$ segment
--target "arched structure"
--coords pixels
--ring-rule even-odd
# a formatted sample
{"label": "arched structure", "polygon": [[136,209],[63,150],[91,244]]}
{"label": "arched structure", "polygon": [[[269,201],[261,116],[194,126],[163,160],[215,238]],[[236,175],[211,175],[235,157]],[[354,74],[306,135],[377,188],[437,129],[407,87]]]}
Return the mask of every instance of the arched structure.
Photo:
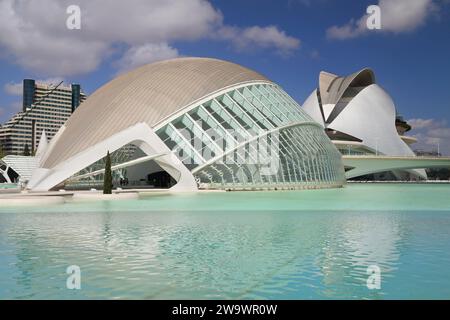
{"label": "arched structure", "polygon": [[8,155],[0,159],[0,183],[18,183],[19,181],[24,182],[28,181],[32,175],[33,171],[35,170],[38,165],[38,161],[35,157],[14,155]]}
{"label": "arched structure", "polygon": [[[411,157],[415,156],[413,152],[405,141],[416,141],[405,136],[400,136],[396,126],[397,112],[393,100],[382,88],[375,83],[375,76],[372,70],[364,69],[346,77],[342,77],[322,71],[319,80],[319,89],[315,90],[304,103],[303,108],[313,119],[324,126],[328,135],[333,142],[344,155],[351,154],[366,154]],[[426,178],[425,170],[415,170],[410,173],[422,178]]]}
{"label": "arched structure", "polygon": [[[230,62],[204,58],[180,58],[147,65],[116,78],[99,89],[79,107],[46,148],[46,152],[40,158],[40,165],[27,186],[34,190],[48,190],[83,177],[91,176],[101,168],[99,162],[107,152],[127,154],[120,162],[139,165],[142,170],[151,170],[137,159],[152,159],[155,172],[164,170],[177,181],[174,190],[195,190],[199,188],[243,189],[306,188],[335,187],[345,183],[344,171],[340,153],[329,141],[321,126],[312,120],[289,95],[277,85],[258,73]],[[118,163],[114,163],[116,168],[124,168]],[[146,177],[153,172],[145,171]]]}

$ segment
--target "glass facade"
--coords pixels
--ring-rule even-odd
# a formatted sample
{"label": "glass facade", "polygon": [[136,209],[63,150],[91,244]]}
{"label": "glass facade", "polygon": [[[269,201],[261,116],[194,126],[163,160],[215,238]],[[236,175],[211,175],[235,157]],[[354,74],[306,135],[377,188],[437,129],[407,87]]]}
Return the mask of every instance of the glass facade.
{"label": "glass facade", "polygon": [[[106,158],[102,158],[74,175],[67,180],[65,182],[64,188],[70,190],[76,190],[94,188],[100,189],[103,187],[104,173],[101,173],[80,178],[78,177],[85,175],[101,170],[105,169]],[[111,164],[112,168],[116,165],[121,164],[140,157],[144,155],[134,144],[128,144],[123,147],[115,151],[110,154]],[[113,184],[118,186],[120,179],[127,179],[127,168],[120,168],[122,169],[112,170]]]}
{"label": "glass facade", "polygon": [[192,172],[201,188],[242,189],[287,189],[329,187],[341,185],[345,182],[344,171],[340,154],[323,131],[322,127],[314,122],[287,93],[275,84],[259,83],[232,89],[192,108],[157,130],[157,134],[174,153]]}
{"label": "glass facade", "polygon": [[72,106],[72,113],[77,109],[81,102],[81,86],[78,84],[73,84],[71,85],[72,91],[72,102],[71,100]]}
{"label": "glass facade", "polygon": [[30,106],[34,103],[35,91],[35,80],[31,79],[24,79],[23,82],[23,111],[25,112],[27,108],[32,107]]}
{"label": "glass facade", "polygon": [[[264,82],[258,82],[234,87],[220,92],[180,111],[155,128],[155,132],[166,145],[191,172],[197,183],[199,189],[258,190],[312,189],[317,188],[340,187],[345,183],[344,168],[341,155],[325,133],[322,126],[312,120],[288,94],[275,84]],[[153,160],[144,160],[138,164],[121,166],[131,161],[145,158],[146,154],[136,145],[130,143],[111,153],[114,186],[127,188],[134,187],[158,187],[163,179],[170,179],[165,187],[171,187],[173,179]],[[64,184],[64,189],[77,189],[102,188],[103,180],[104,159],[100,159],[66,180]]]}

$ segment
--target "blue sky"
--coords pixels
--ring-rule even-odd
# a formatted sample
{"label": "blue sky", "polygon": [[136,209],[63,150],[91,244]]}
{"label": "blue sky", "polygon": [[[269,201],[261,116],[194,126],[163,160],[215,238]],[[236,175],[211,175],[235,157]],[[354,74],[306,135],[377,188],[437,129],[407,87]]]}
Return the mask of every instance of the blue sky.
{"label": "blue sky", "polygon": [[[145,63],[178,56],[208,56],[233,61],[258,71],[278,83],[301,104],[317,85],[319,72],[323,70],[342,75],[350,74],[364,67],[373,67],[379,84],[388,91],[395,101],[399,112],[417,127],[413,132],[422,142],[416,146],[433,150],[439,142],[443,152],[450,154],[450,82],[447,77],[450,70],[450,1],[446,0],[276,0],[145,0],[116,1],[112,0],[39,0],[0,0],[0,122],[4,122],[21,107],[20,84],[23,78],[28,77],[55,82],[62,78],[65,82],[80,82],[86,92],[91,93],[118,74]],[[381,7],[382,30],[370,31],[361,27],[365,21],[366,7],[375,3]],[[66,26],[66,7],[71,4],[79,4],[81,11],[81,30],[68,30]]]}

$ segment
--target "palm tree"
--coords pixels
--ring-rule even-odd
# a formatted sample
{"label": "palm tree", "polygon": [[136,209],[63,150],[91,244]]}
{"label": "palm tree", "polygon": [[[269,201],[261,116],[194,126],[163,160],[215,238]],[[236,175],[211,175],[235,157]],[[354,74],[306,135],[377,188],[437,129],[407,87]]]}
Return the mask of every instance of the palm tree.
{"label": "palm tree", "polygon": [[112,189],[113,185],[112,180],[111,163],[111,159],[109,151],[108,151],[106,156],[105,163],[104,183],[103,190],[103,194],[112,194]]}

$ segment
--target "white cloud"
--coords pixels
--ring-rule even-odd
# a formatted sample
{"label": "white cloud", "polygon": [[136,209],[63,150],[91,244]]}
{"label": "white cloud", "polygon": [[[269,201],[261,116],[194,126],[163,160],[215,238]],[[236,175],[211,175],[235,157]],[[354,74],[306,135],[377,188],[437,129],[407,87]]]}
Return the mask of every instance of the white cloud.
{"label": "white cloud", "polygon": [[15,83],[11,82],[6,84],[5,84],[4,88],[5,92],[9,94],[10,95],[21,96],[23,93],[23,84],[21,83]]}
{"label": "white cloud", "polygon": [[[410,32],[425,24],[430,15],[438,10],[437,4],[432,0],[379,0],[378,4],[381,10],[381,32],[397,33]],[[369,33],[371,31],[366,28],[367,15],[363,15],[360,19],[351,19],[347,24],[340,26],[332,26],[327,31],[327,36],[332,39],[336,39],[341,40],[355,38]]]}
{"label": "white cloud", "polygon": [[[23,92],[23,82],[16,83],[12,82],[8,82],[10,83],[5,84],[4,89],[5,92],[10,95],[17,96],[22,96]],[[64,81],[64,79],[60,77],[51,77],[53,78],[41,79],[37,79],[36,82],[39,82],[45,84],[52,85],[56,85],[60,83],[62,81]]]}
{"label": "white cloud", "polygon": [[348,24],[341,26],[334,26],[330,27],[327,31],[327,37],[331,39],[343,40],[348,39],[355,38],[367,32],[366,25],[366,16],[365,16],[356,21],[353,18]]}
{"label": "white cloud", "polygon": [[[155,57],[166,55],[173,56],[176,50],[171,44],[177,41],[195,41],[201,39],[215,39],[220,29],[226,29],[221,12],[206,0],[96,0],[78,0],[74,2],[81,7],[81,30],[67,30],[65,20],[69,17],[65,10],[68,6],[74,4],[73,0],[42,0],[38,1],[26,0],[0,0],[0,47],[8,58],[25,69],[48,76],[68,76],[87,73],[93,71],[119,48],[125,48],[125,56],[119,58],[117,65],[137,63],[142,58],[148,57],[150,63]],[[235,37],[225,39],[244,48],[247,42],[252,46],[265,49],[273,49],[280,52],[288,52],[299,45],[299,40],[289,36],[275,27],[263,27],[256,26],[242,29],[236,28],[233,32]]]}
{"label": "white cloud", "polygon": [[44,79],[40,79],[34,80],[37,82],[49,85],[56,85],[60,83],[62,81],[64,81],[64,78],[60,77],[52,77]]}
{"label": "white cloud", "polygon": [[428,135],[433,138],[442,139],[450,139],[450,128],[446,127],[444,128],[438,128],[432,129],[428,131]]}
{"label": "white cloud", "polygon": [[442,124],[440,123],[436,123],[436,120],[432,119],[427,119],[415,118],[417,119],[412,119],[408,120],[408,123],[415,129],[429,129]]}
{"label": "white cloud", "polygon": [[280,30],[275,26],[270,26],[262,27],[256,26],[244,28],[225,26],[218,30],[217,35],[219,39],[223,39],[231,41],[238,50],[247,50],[253,48],[275,48],[277,52],[283,55],[289,54],[293,51],[299,48],[301,43],[299,39],[287,35],[284,31]]}
{"label": "white cloud", "polygon": [[64,1],[59,2],[47,0],[35,1],[24,1],[0,0],[0,28],[2,35],[0,39],[0,46],[6,50],[12,60],[27,70],[54,75],[76,74],[88,72],[96,68],[100,62],[103,54],[108,48],[108,44],[99,40],[92,40],[85,36],[83,31],[66,30],[65,22],[67,16],[65,12]]}
{"label": "white cloud", "polygon": [[411,135],[418,139],[418,143],[412,146],[416,149],[421,149],[427,151],[436,151],[439,144],[440,152],[444,154],[450,155],[450,129],[447,124],[446,120],[427,119],[423,119],[419,118],[417,119],[411,119],[407,121],[412,127]]}
{"label": "white cloud", "polygon": [[155,44],[145,44],[141,46],[134,46],[127,50],[121,59],[118,61],[119,73],[125,72],[140,66],[146,64],[157,61],[168,59],[175,58],[179,56],[178,50],[169,46],[167,43]]}

